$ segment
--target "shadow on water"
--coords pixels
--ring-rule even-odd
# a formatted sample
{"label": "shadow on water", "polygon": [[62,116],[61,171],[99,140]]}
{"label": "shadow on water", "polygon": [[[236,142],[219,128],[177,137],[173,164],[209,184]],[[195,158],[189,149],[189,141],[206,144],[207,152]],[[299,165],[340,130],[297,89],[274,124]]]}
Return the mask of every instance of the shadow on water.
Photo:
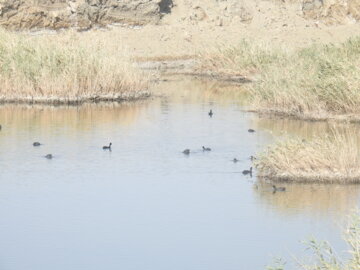
{"label": "shadow on water", "polygon": [[[273,194],[269,183],[257,183],[259,189],[254,189],[254,179],[241,173],[252,166],[249,158],[285,132],[305,137],[325,132],[329,127],[323,123],[312,123],[281,119],[264,119],[243,110],[246,103],[246,93],[240,89],[210,81],[202,81],[172,77],[154,87],[155,97],[143,102],[127,104],[89,104],[76,107],[27,106],[5,105],[0,107],[0,212],[0,260],[2,269],[72,270],[79,269],[163,269],[214,270],[263,269],[274,255],[302,254],[303,248],[298,242],[312,235],[328,240],[337,248],[344,249],[338,222],[359,202],[359,188],[355,186],[286,185],[286,192]],[[112,151],[103,151],[102,146],[112,142]],[[51,161],[42,157],[50,152],[55,156]],[[31,145],[37,140],[43,144],[35,148]],[[192,151],[186,157],[182,151],[188,148]],[[215,114],[211,119],[208,114],[211,108]],[[203,144],[213,151],[202,151]],[[249,133],[248,128],[253,128],[257,132]]]}
{"label": "shadow on water", "polygon": [[269,132],[275,137],[279,137],[283,135],[287,135],[294,136],[306,139],[310,139],[313,137],[320,137],[330,133],[332,129],[343,130],[352,130],[355,132],[360,132],[360,125],[356,124],[343,123],[335,122],[319,122],[305,121],[283,118],[269,118],[263,117],[256,120],[256,126],[261,129]]}
{"label": "shadow on water", "polygon": [[254,197],[261,201],[261,205],[275,210],[284,215],[289,215],[300,212],[309,214],[313,216],[325,216],[330,212],[337,216],[345,216],[351,213],[352,210],[358,206],[360,191],[360,187],[357,185],[346,185],[302,184],[285,184],[287,183],[275,184],[286,188],[286,192],[278,192],[274,193],[272,187],[273,183],[267,183],[263,181],[258,181],[254,186]]}

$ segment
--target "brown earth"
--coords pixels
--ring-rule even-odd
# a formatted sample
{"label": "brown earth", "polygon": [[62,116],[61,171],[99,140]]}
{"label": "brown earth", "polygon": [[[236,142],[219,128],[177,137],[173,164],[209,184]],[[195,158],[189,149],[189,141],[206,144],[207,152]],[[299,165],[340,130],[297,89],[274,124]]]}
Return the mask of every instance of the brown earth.
{"label": "brown earth", "polygon": [[35,0],[31,1],[23,0],[0,0],[0,25],[10,29],[27,29],[35,30],[48,29],[59,29],[63,28],[92,29],[83,35],[95,35],[106,40],[110,37],[121,45],[131,55],[140,60],[148,59],[159,60],[191,57],[201,51],[210,50],[217,46],[235,45],[242,39],[246,39],[283,46],[298,47],[306,46],[313,43],[341,42],[350,37],[360,34],[360,28],[357,22],[360,17],[360,0],[121,0]]}

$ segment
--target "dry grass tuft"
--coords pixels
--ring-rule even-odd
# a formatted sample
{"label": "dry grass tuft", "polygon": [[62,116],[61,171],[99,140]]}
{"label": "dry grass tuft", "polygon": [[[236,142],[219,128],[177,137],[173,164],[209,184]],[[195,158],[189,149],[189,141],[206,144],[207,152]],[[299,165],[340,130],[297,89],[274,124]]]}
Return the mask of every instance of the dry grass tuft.
{"label": "dry grass tuft", "polygon": [[291,139],[279,142],[274,145],[269,147],[260,155],[256,165],[258,169],[258,176],[262,177],[275,181],[307,182],[324,183],[341,183],[345,184],[354,183],[360,183],[360,141],[356,133],[348,130],[340,131],[333,129],[331,133],[314,139],[310,141],[306,141],[299,139]]}
{"label": "dry grass tuft", "polygon": [[235,75],[241,75],[247,77],[260,72],[269,65],[274,62],[278,62],[287,57],[288,52],[284,49],[275,49],[267,44],[254,44],[247,40],[243,40],[235,46],[230,46],[223,45],[205,52],[201,53],[198,57],[200,61],[197,69],[204,72],[209,72],[218,74]]}
{"label": "dry grass tuft", "polygon": [[132,67],[127,57],[118,46],[105,46],[106,42],[94,36],[82,36],[78,33],[68,32],[52,36],[32,36],[0,30],[0,102],[33,102],[56,103],[76,103],[86,101],[115,100],[124,100],[140,98],[148,95],[148,80],[144,75]]}
{"label": "dry grass tuft", "polygon": [[267,111],[289,115],[302,118],[318,119],[337,118],[347,117],[358,119],[360,118],[360,78],[360,38],[354,38],[340,45],[318,45],[297,51],[289,56],[288,59],[274,62],[267,68],[261,71],[260,79],[251,87],[252,105],[259,110]]}
{"label": "dry grass tuft", "polygon": [[218,73],[243,75],[252,79],[253,83],[247,87],[251,97],[250,102],[254,110],[267,113],[271,113],[291,116],[303,119],[322,120],[332,118],[343,120],[345,119],[360,120],[360,37],[351,39],[339,45],[330,44],[326,45],[314,45],[308,48],[291,51],[283,48],[275,48],[264,45],[255,44],[245,41],[234,47],[214,51],[201,55],[200,70]]}

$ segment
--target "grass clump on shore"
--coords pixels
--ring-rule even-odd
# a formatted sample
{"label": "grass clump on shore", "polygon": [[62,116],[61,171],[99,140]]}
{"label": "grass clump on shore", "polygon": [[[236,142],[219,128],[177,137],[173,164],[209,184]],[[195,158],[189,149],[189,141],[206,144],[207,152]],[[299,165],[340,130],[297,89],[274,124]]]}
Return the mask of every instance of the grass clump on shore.
{"label": "grass clump on shore", "polygon": [[258,177],[276,181],[303,182],[326,183],[341,183],[345,184],[354,183],[360,183],[360,143],[356,131],[337,131],[333,129],[330,134],[315,138],[309,141],[298,139],[290,139],[276,143],[268,148],[260,155],[256,165],[258,169]]}
{"label": "grass clump on shore", "polygon": [[285,49],[275,49],[264,44],[259,44],[255,45],[245,39],[240,42],[235,46],[229,47],[225,45],[217,47],[216,49],[208,51],[199,55],[201,60],[197,68],[202,71],[213,73],[232,75],[241,75],[245,77],[258,73],[272,63],[278,62],[287,57],[288,53]]}
{"label": "grass clump on shore", "polygon": [[252,103],[254,107],[260,110],[289,115],[301,118],[314,119],[321,119],[345,117],[353,118],[360,120],[360,38],[355,38],[347,41],[339,45],[315,45],[309,48],[302,49],[295,52],[285,61],[275,62],[261,72],[260,78],[251,88]]}
{"label": "grass clump on shore", "polygon": [[[309,270],[356,270],[360,269],[360,213],[358,209],[354,214],[350,216],[348,224],[344,233],[344,237],[349,249],[347,250],[345,259],[340,258],[332,248],[330,244],[326,241],[318,241],[314,239],[305,242],[312,255],[311,263],[306,262],[304,263],[297,259],[296,262],[298,269]],[[286,270],[285,263],[280,259],[278,259],[272,267],[267,267],[268,270]]]}
{"label": "grass clump on shore", "polygon": [[287,115],[305,119],[322,120],[332,118],[345,118],[360,121],[360,36],[340,44],[314,45],[307,48],[290,50],[259,45],[244,41],[235,47],[221,50],[202,57],[200,68],[204,70],[215,71],[231,74],[241,74],[249,77],[252,81],[247,88],[250,94],[250,104],[254,110],[271,113]]}
{"label": "grass clump on shore", "polygon": [[56,35],[38,36],[33,36],[0,30],[0,102],[33,102],[56,103],[76,103],[85,101],[134,99],[147,95],[148,81],[140,72],[132,68],[125,55],[116,47],[107,47],[96,37],[84,37],[77,33],[71,32]]}

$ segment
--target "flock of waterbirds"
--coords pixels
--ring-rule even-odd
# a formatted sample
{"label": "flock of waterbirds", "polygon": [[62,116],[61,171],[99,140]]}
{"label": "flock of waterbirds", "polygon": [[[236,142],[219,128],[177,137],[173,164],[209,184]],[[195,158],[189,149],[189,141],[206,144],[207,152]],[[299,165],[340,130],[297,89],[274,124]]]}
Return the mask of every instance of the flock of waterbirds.
{"label": "flock of waterbirds", "polygon": [[[273,190],[273,193],[275,193],[279,191],[286,191],[286,188],[284,187],[278,187],[274,185],[272,186]],[[251,168],[248,170],[243,170],[242,173],[244,175],[249,175],[251,178],[252,176],[253,167],[249,167]],[[109,145],[101,147],[104,150],[112,151],[112,144],[110,141]],[[205,152],[210,152],[212,148],[208,147],[202,146],[202,150]],[[185,149],[182,153],[186,155],[190,155],[191,152],[190,149]],[[47,159],[52,159],[53,157],[53,155],[52,154],[48,154],[43,157]],[[33,145],[34,147],[38,147],[42,145],[40,142],[34,142]],[[214,114],[212,110],[210,110],[208,114],[210,117],[211,118],[212,118]],[[241,161],[236,158],[235,158],[231,161],[235,163]],[[253,129],[248,129],[249,134],[250,133],[254,133],[256,131]],[[254,161],[256,158],[253,156],[251,156],[249,160]],[[2,129],[2,125],[0,125],[0,132]]]}
{"label": "flock of waterbirds", "polygon": [[[103,148],[102,146],[103,150],[107,150],[111,151],[112,142],[111,144],[111,141],[108,146],[103,146]],[[33,145],[34,147],[38,147],[42,145],[40,142],[34,142]],[[44,156],[47,159],[52,159],[53,157],[53,155],[52,154],[48,154]],[[1,124],[0,126],[0,131],[1,129]]]}
{"label": "flock of waterbirds", "polygon": [[[250,175],[251,178],[252,176],[252,168],[251,166],[249,170],[244,170],[241,172],[245,175]],[[190,155],[191,151],[190,149],[184,149],[182,153],[186,155]],[[203,146],[202,147],[203,152],[210,152],[211,150],[211,148]],[[210,117],[211,118],[212,118],[214,114],[212,110],[213,109],[211,109],[208,114]],[[238,161],[241,161],[236,158],[235,157],[232,161],[235,163],[240,162]],[[249,134],[250,133],[254,133],[256,131],[253,129],[248,129]],[[257,159],[253,156],[251,156],[250,159],[252,162],[255,159]]]}
{"label": "flock of waterbirds", "polygon": [[[279,192],[286,191],[286,188],[284,187],[278,187],[274,185],[272,186],[273,190],[273,193]],[[251,177],[252,177],[253,169],[251,166],[249,170],[243,170],[242,173],[244,175],[248,175]],[[186,149],[182,151],[183,154],[188,156],[189,154],[190,156],[191,151],[190,149]],[[211,148],[203,146],[202,147],[203,152],[207,152],[211,151]],[[208,113],[209,117],[212,118],[214,114],[212,110],[212,108]],[[240,161],[239,159],[235,158],[231,161],[235,163],[236,163]],[[255,133],[255,130],[253,129],[248,129],[248,132],[251,133]],[[250,160],[253,161],[257,158],[253,156],[250,156]]]}

